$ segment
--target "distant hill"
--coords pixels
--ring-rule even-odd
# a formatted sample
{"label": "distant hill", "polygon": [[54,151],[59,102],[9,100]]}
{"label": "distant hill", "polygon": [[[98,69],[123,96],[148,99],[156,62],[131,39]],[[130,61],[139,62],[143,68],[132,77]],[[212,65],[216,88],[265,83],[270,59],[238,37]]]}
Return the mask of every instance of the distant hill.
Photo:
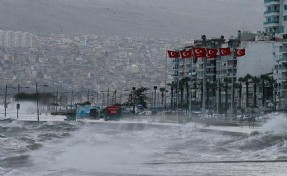
{"label": "distant hill", "polygon": [[49,33],[82,33],[90,33],[100,35],[118,35],[123,36],[136,35],[152,37],[173,37],[200,38],[200,35],[205,34],[210,37],[235,34],[238,29],[245,30],[262,30],[263,16],[264,7],[263,6],[263,0],[167,0],[0,0],[0,29],[9,30],[18,30],[42,34]]}

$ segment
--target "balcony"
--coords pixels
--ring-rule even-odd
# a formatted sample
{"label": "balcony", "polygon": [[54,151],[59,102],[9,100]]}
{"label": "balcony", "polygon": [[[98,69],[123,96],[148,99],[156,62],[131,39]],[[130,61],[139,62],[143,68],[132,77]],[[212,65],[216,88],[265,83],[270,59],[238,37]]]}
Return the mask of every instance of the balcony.
{"label": "balcony", "polygon": [[278,71],[282,73],[286,73],[287,72],[287,68],[279,68]]}
{"label": "balcony", "polygon": [[264,0],[264,3],[276,2],[280,2],[280,0]]}
{"label": "balcony", "polygon": [[280,0],[264,0],[265,7],[266,6],[276,4],[280,4]]}
{"label": "balcony", "polygon": [[283,81],[281,82],[286,82],[287,78],[287,76],[283,75],[281,78],[280,76],[278,80]]}
{"label": "balcony", "polygon": [[279,25],[279,21],[266,21],[268,22],[264,22],[264,27],[274,27],[272,26],[278,27]]}
{"label": "balcony", "polygon": [[287,56],[282,55],[284,56],[283,57],[278,59],[278,60],[280,63],[284,63],[287,62]]}
{"label": "balcony", "polygon": [[287,48],[283,48],[278,51],[282,53],[287,53]]}
{"label": "balcony", "polygon": [[272,10],[268,11],[265,11],[264,13],[265,17],[270,16],[278,16],[280,12],[279,10]]}

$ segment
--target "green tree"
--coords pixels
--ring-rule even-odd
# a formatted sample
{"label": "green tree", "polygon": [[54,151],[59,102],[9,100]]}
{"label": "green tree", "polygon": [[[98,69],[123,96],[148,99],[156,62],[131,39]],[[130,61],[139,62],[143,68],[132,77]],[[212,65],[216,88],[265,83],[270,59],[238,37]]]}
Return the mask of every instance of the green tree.
{"label": "green tree", "polygon": [[239,105],[241,108],[242,100],[242,85],[245,81],[246,80],[242,77],[241,76],[238,80],[239,84],[238,89],[239,87]]}
{"label": "green tree", "polygon": [[247,74],[244,78],[244,80],[246,88],[246,107],[249,107],[249,87],[250,79],[252,79],[252,76],[249,74]]}
{"label": "green tree", "polygon": [[210,95],[213,94],[215,87],[216,89],[216,84],[214,83],[206,82],[206,87],[207,93],[206,91],[207,105],[208,110],[210,107],[209,108],[210,104]]}
{"label": "green tree", "polygon": [[225,94],[225,107],[224,108],[226,112],[228,109],[228,88],[229,84],[233,81],[229,78],[224,78],[224,82]]}
{"label": "green tree", "polygon": [[173,80],[172,82],[167,84],[169,86],[170,86],[171,91],[170,89],[171,101],[171,108],[173,108],[174,104],[174,89],[176,88],[176,84]]}
{"label": "green tree", "polygon": [[160,88],[161,96],[161,103],[163,106],[164,102],[165,90],[165,89],[166,88]]}
{"label": "green tree", "polygon": [[145,108],[147,108],[147,102],[146,104],[147,97],[145,92],[148,90],[146,87],[141,87],[137,89],[134,89],[136,90],[130,92],[128,100],[129,101],[124,104],[130,106],[141,105]]}
{"label": "green tree", "polygon": [[251,78],[253,83],[254,93],[253,99],[254,97],[253,102],[253,106],[256,107],[257,107],[257,85],[260,83],[260,79],[257,77],[255,76]]}
{"label": "green tree", "polygon": [[[260,78],[261,83],[262,87],[262,103],[263,107],[265,107],[266,101],[266,85],[268,85],[268,84],[273,86],[273,78],[272,80],[269,76],[265,75],[261,75]],[[273,93],[272,94],[273,96]]]}
{"label": "green tree", "polygon": [[180,104],[182,107],[183,103],[183,101],[184,97],[183,99],[184,95],[184,91],[185,85],[186,83],[184,79],[181,79],[179,82],[180,97]]}

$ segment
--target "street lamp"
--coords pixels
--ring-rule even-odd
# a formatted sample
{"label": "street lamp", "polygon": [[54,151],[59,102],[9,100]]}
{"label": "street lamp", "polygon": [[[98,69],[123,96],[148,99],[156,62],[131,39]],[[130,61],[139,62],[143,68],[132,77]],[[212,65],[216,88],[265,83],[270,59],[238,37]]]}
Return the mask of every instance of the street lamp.
{"label": "street lamp", "polygon": [[87,95],[87,102],[90,102],[90,92],[88,88]]}
{"label": "street lamp", "polygon": [[48,85],[38,85],[37,81],[36,83],[36,89],[37,103],[37,119],[39,122],[39,106],[38,108],[39,104],[38,106],[39,102],[39,98],[38,87],[42,86],[43,87],[48,87]]}
{"label": "street lamp", "polygon": [[15,89],[17,88],[13,87],[9,87],[6,83],[5,90],[5,95],[4,102],[5,114],[5,118],[6,116],[7,112],[6,114],[7,104],[7,90],[8,88]]}
{"label": "street lamp", "polygon": [[157,86],[154,86],[154,92],[155,90],[154,95],[154,111],[156,111],[156,106],[157,108],[156,102],[156,98],[157,100],[156,95]]}
{"label": "street lamp", "polygon": [[98,92],[97,91],[93,93],[97,94],[96,95],[96,105],[98,105]]}
{"label": "street lamp", "polygon": [[17,118],[18,120],[19,116],[20,102],[19,96],[20,90],[22,88],[26,88],[27,89],[30,87],[21,87],[20,84],[18,84],[17,88],[18,102],[16,106],[17,112]]}
{"label": "street lamp", "polygon": [[117,104],[117,100],[116,96],[117,94],[117,90],[115,90],[114,93],[114,101],[115,103],[113,104]]}
{"label": "street lamp", "polygon": [[132,95],[133,109],[133,113],[135,113],[135,89],[137,88],[133,87],[132,88]]}

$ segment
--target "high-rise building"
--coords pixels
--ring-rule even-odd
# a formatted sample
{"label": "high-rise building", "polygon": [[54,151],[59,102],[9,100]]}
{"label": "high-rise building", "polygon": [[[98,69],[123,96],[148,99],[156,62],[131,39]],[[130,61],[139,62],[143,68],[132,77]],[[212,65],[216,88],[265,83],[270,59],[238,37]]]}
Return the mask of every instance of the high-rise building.
{"label": "high-rise building", "polygon": [[32,46],[33,40],[33,36],[32,34],[27,32],[23,32],[17,31],[18,32],[10,31],[1,31],[0,29],[0,47],[9,48],[31,48]]}
{"label": "high-rise building", "polygon": [[281,109],[285,109],[287,105],[287,34],[282,33],[282,34],[276,36],[281,38],[281,40],[279,41],[274,43],[274,59],[273,78],[274,78],[276,82],[276,86],[275,87],[276,89],[274,93],[275,93],[277,98],[276,97],[278,107],[276,108]]}
{"label": "high-rise building", "polygon": [[[218,85],[224,83],[227,78],[231,85],[232,80],[236,83],[237,67],[237,59],[233,56],[235,55],[221,56],[218,53],[216,58],[201,58],[183,59],[177,58],[173,60],[174,64],[173,68],[174,72],[173,76],[174,78],[174,82],[180,86],[182,85],[176,81],[187,77],[190,79],[191,99],[193,102],[202,103],[202,99],[205,99],[206,104],[206,108],[211,109],[216,109],[217,99],[218,98],[216,94]],[[185,48],[182,50],[189,50],[195,47],[212,48],[218,50],[223,47],[236,48],[238,44],[238,39],[230,39],[226,43],[223,36],[221,38],[201,40],[195,40],[194,45]],[[232,93],[231,88],[229,85],[228,94],[228,102],[226,103],[230,107],[231,103]],[[206,97],[204,98],[202,93],[203,91],[203,83],[205,80],[205,87]],[[221,101],[219,102],[224,102],[225,92],[222,91]],[[173,97],[177,97],[176,95]]]}
{"label": "high-rise building", "polygon": [[4,47],[5,43],[4,40],[5,42],[5,35],[4,31],[0,30],[0,47]]}
{"label": "high-rise building", "polygon": [[279,33],[287,32],[287,0],[264,0],[264,4],[266,8],[265,12],[264,13],[265,19],[266,19],[264,23],[265,32],[268,33],[274,34]]}
{"label": "high-rise building", "polygon": [[275,41],[273,46],[274,52],[273,51],[274,58],[273,77],[276,83],[274,86],[275,87],[274,94],[276,98],[277,109],[287,109],[287,0],[264,0],[264,4],[266,8],[264,15],[266,20],[264,23],[265,32],[268,34],[272,34],[275,38]]}

